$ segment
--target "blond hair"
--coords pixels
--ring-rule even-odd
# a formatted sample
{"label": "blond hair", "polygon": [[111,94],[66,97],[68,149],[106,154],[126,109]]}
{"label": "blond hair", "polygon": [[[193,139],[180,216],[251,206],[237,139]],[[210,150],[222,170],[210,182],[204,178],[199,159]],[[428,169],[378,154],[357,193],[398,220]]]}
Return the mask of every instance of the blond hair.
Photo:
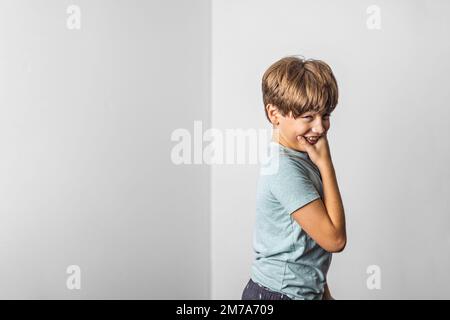
{"label": "blond hair", "polygon": [[331,113],[335,108],[338,102],[338,88],[336,80],[331,69],[328,64],[320,60],[309,59],[307,60],[293,56],[289,56],[281,59],[271,65],[264,74],[262,80],[262,89],[264,106],[267,119],[270,121],[265,107],[269,104],[276,106],[283,116],[290,115],[296,118],[308,111],[323,113]]}

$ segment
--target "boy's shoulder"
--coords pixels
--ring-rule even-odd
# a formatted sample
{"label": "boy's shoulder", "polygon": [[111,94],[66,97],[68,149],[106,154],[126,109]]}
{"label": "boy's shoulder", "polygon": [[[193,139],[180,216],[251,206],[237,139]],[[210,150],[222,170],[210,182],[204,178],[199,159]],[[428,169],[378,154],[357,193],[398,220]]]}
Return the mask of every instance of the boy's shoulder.
{"label": "boy's shoulder", "polygon": [[261,171],[261,175],[265,175],[269,178],[275,178],[281,176],[285,177],[289,177],[289,175],[301,173],[306,174],[309,169],[310,171],[310,166],[307,159],[297,156],[285,150],[280,150],[279,152],[275,152],[271,154],[269,159],[266,164],[262,167]]}

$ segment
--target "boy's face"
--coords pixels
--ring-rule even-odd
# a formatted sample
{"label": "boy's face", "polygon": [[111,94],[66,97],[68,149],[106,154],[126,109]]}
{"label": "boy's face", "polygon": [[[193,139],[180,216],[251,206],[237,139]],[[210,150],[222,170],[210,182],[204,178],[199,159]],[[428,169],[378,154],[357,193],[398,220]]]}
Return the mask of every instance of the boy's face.
{"label": "boy's face", "polygon": [[[312,137],[318,137],[319,139],[326,134],[330,127],[329,113],[323,113],[323,114],[311,112],[306,112],[296,119],[292,118],[292,114],[283,117],[279,112],[276,118],[276,123],[279,123],[275,127],[278,131],[279,136],[278,141],[281,144],[292,149],[299,151],[306,152],[305,148],[300,145],[297,139],[297,136]],[[317,142],[306,140],[309,144],[314,144]]]}

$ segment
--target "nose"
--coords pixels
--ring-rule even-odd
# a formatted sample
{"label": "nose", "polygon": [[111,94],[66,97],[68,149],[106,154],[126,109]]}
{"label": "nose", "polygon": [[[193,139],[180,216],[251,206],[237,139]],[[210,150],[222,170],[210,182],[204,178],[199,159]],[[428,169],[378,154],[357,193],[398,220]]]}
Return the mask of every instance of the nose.
{"label": "nose", "polygon": [[323,135],[325,132],[326,131],[321,121],[319,121],[318,124],[313,126],[312,130],[315,134],[319,135]]}

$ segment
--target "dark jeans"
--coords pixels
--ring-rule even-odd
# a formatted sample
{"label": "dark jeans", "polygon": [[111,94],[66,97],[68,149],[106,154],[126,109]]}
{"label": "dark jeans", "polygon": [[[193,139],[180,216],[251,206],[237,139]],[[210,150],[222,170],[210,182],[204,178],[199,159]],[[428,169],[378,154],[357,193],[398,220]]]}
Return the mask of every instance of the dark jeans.
{"label": "dark jeans", "polygon": [[241,300],[291,300],[289,297],[281,293],[275,292],[263,286],[258,283],[256,283],[251,279],[250,279],[243,291],[242,295]]}

